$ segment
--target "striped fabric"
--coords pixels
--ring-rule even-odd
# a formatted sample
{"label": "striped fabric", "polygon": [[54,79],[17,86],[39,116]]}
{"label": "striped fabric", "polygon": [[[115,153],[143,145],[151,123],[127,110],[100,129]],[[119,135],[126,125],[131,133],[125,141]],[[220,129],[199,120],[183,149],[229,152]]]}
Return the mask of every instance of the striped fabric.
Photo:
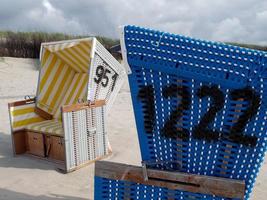
{"label": "striped fabric", "polygon": [[71,67],[77,72],[87,72],[89,67],[90,59],[91,44],[91,40],[87,40],[83,41],[65,42],[63,43],[49,44],[43,47],[51,52],[56,55],[63,61]]}
{"label": "striped fabric", "polygon": [[11,126],[13,131],[17,131],[23,129],[28,125],[32,123],[34,123],[44,121],[44,119],[37,115],[34,111],[35,103],[30,103],[32,104],[28,104],[17,106],[12,106],[8,109],[10,109],[10,114]]}
{"label": "striped fabric", "polygon": [[62,122],[58,120],[47,120],[45,121],[39,122],[31,124],[30,123],[27,127],[26,125],[26,129],[31,131],[42,132],[42,133],[54,135],[64,137],[64,133],[62,125]]}
{"label": "striped fabric", "polygon": [[69,87],[59,104],[60,105],[55,106],[53,111],[54,115],[54,118],[59,119],[61,118],[61,107],[64,105],[70,105],[78,102],[78,99],[85,99],[86,95],[87,84],[88,80],[88,74],[84,73],[76,73],[73,78],[71,83]]}
{"label": "striped fabric", "polygon": [[41,67],[39,79],[37,98],[37,107],[52,115],[56,118],[60,118],[60,106],[68,104],[76,103],[78,99],[86,96],[86,89],[88,80],[86,75],[89,69],[90,57],[91,41],[85,41],[75,42],[71,42],[56,44],[48,44],[44,45],[41,60]]}

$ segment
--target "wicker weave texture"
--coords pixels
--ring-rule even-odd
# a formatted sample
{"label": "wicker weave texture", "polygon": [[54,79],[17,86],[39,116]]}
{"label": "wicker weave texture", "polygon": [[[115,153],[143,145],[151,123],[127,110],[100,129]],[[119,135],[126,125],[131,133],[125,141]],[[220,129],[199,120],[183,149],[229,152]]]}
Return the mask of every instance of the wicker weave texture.
{"label": "wicker weave texture", "polygon": [[103,107],[89,108],[77,111],[67,112],[63,112],[63,120],[65,135],[66,164],[68,171],[76,167],[96,159],[100,157],[108,154],[108,142],[106,129],[105,125],[106,121],[105,110],[105,106],[101,106]]}

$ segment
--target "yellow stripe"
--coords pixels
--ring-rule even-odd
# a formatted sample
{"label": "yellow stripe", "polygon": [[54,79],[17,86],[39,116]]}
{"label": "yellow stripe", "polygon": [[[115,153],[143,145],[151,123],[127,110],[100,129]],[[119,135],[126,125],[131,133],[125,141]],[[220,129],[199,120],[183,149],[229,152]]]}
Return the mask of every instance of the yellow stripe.
{"label": "yellow stripe", "polygon": [[91,48],[91,44],[88,42],[81,42],[80,45],[79,45],[86,55],[89,55],[90,53]]}
{"label": "yellow stripe", "polygon": [[25,114],[29,113],[33,113],[34,111],[34,107],[30,107],[28,108],[20,109],[11,111],[11,115],[15,117],[16,116]]}
{"label": "yellow stripe", "polygon": [[36,129],[41,131],[43,128],[46,132],[47,128],[54,126],[55,126],[56,122],[52,121],[49,120],[47,123],[42,123],[44,124],[41,123],[34,127]]}
{"label": "yellow stripe", "polygon": [[53,79],[49,84],[49,86],[44,96],[41,101],[45,104],[46,104],[50,94],[51,94],[51,92],[53,89],[60,74],[60,73],[62,70],[64,64],[61,62],[60,61],[60,65],[59,65],[57,70],[53,78]]}
{"label": "yellow stripe", "polygon": [[62,80],[54,97],[53,98],[50,105],[51,109],[54,109],[55,105],[55,104],[57,101],[60,95],[60,94],[64,92],[63,89],[65,83],[66,85],[67,80],[69,77],[71,73],[72,70],[69,66],[68,68],[63,79]]}
{"label": "yellow stripe", "polygon": [[83,51],[85,55],[89,55],[88,56],[86,60],[88,62],[89,62],[91,50],[91,45],[88,43],[81,43],[79,46],[81,51]]}
{"label": "yellow stripe", "polygon": [[53,56],[52,60],[47,69],[44,75],[41,79],[40,85],[40,89],[39,91],[41,92],[51,72],[57,60],[56,56]]}
{"label": "yellow stripe", "polygon": [[72,86],[72,84],[73,80],[77,80],[74,78],[75,74],[74,70],[71,71],[71,76],[69,77],[64,85],[63,89],[64,91],[64,93],[62,93],[55,105],[53,112],[54,113],[54,117],[57,118],[59,115],[61,110],[61,106],[64,104],[69,93],[70,89]]}
{"label": "yellow stripe", "polygon": [[87,65],[86,61],[82,60],[77,56],[73,53],[71,49],[66,49],[66,50],[72,57],[76,59],[76,61],[81,65],[79,65],[83,72],[84,71],[85,73],[86,65]]}
{"label": "yellow stripe", "polygon": [[81,70],[78,66],[78,64],[73,61],[68,55],[67,56],[65,51],[61,51],[57,53],[61,58],[63,60],[69,64],[71,68],[72,67],[76,72],[81,72]]}
{"label": "yellow stripe", "polygon": [[[81,94],[84,89],[84,87],[86,87],[87,80],[87,76],[85,76],[83,82],[82,81],[82,86],[80,87],[78,92],[75,98],[73,103],[76,103],[81,95]],[[84,96],[83,94],[82,99]]]}
{"label": "yellow stripe", "polygon": [[44,52],[42,58],[41,65],[43,66],[46,62],[50,54],[48,50],[45,48],[44,47]]}
{"label": "yellow stripe", "polygon": [[81,74],[79,74],[77,79],[68,97],[66,101],[66,105],[68,105],[69,104],[72,97],[79,83],[80,75]]}
{"label": "yellow stripe", "polygon": [[44,119],[40,117],[34,117],[36,118],[31,118],[19,121],[14,122],[13,124],[13,128],[17,128],[18,127],[27,125],[33,123],[43,121]]}
{"label": "yellow stripe", "polygon": [[47,121],[44,121],[42,122],[31,124],[28,125],[27,128],[33,130],[39,130],[39,128],[45,125],[46,122],[47,124]]}
{"label": "yellow stripe", "polygon": [[[88,63],[90,56],[88,53],[89,52],[84,52],[84,51],[80,46],[80,45],[73,47],[74,50],[78,53],[79,53],[79,55],[87,64],[88,66]],[[78,52],[80,51],[83,53],[81,53]]]}

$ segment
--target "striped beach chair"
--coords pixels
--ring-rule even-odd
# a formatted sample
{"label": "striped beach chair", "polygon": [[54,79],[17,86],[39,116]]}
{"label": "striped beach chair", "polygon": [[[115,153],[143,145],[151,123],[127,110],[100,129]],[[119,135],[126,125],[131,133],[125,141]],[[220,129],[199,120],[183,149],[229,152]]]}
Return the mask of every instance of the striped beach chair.
{"label": "striped beach chair", "polygon": [[[229,199],[249,199],[253,187],[267,149],[266,103],[267,91],[267,53],[213,42],[194,39],[182,36],[134,26],[126,26],[122,28],[121,43],[123,56],[129,80],[141,152],[144,178],[140,178],[140,169],[122,165],[121,170],[109,174],[106,170],[106,163],[100,164],[96,170],[96,197],[103,199],[122,199],[126,197],[130,199],[200,199],[218,200]],[[223,185],[211,184],[210,179],[225,181]],[[236,187],[226,188],[233,183],[243,187]]]}
{"label": "striped beach chair", "polygon": [[42,43],[40,57],[40,69],[36,97],[34,98],[9,104],[14,153],[17,154],[28,152],[33,155],[52,160],[63,162],[63,167],[66,171],[70,171],[80,166],[104,156],[108,155],[111,151],[106,134],[106,114],[110,109],[126,77],[126,71],[119,62],[94,38],[80,39],[56,42]]}

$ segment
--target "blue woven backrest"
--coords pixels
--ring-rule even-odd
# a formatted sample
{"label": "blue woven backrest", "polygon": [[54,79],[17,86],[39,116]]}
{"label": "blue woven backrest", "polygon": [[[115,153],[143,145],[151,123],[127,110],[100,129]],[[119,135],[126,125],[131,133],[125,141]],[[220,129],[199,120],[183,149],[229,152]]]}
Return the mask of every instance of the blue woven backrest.
{"label": "blue woven backrest", "polygon": [[141,152],[143,162],[162,162],[151,167],[166,170],[176,170],[184,172],[243,180],[246,182],[246,192],[245,199],[248,199],[265,154],[267,137],[266,130],[266,101],[267,55],[263,52],[217,43],[209,42],[133,26],[125,26],[122,40],[125,46],[127,61],[131,72],[129,80]]}

